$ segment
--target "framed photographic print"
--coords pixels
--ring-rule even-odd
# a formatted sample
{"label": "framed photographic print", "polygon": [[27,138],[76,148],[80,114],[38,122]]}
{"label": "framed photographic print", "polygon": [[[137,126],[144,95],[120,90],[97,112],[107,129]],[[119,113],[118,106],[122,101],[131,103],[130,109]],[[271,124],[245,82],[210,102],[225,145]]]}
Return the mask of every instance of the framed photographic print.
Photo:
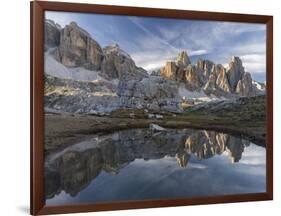
{"label": "framed photographic print", "polygon": [[267,200],[273,199],[273,16],[160,9],[36,1],[31,3],[31,214],[47,214],[188,205]]}

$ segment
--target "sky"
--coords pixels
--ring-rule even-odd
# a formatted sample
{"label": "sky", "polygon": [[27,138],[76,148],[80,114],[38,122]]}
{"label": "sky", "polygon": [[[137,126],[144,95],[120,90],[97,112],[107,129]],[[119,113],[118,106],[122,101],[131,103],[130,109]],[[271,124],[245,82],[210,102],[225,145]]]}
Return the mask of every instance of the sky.
{"label": "sky", "polygon": [[222,64],[226,67],[232,56],[238,56],[241,58],[246,71],[251,73],[252,78],[263,83],[266,79],[266,26],[263,24],[251,24],[232,22],[193,20],[174,19],[147,17],[121,16],[97,14],[64,12],[45,11],[45,19],[50,19],[63,26],[68,25],[71,21],[75,21],[80,27],[84,29],[103,47],[111,44],[116,43],[133,58],[137,65],[144,68],[149,71],[164,66],[166,61],[175,60],[180,51],[186,50],[194,65],[198,59],[207,59],[212,61],[217,64]]}

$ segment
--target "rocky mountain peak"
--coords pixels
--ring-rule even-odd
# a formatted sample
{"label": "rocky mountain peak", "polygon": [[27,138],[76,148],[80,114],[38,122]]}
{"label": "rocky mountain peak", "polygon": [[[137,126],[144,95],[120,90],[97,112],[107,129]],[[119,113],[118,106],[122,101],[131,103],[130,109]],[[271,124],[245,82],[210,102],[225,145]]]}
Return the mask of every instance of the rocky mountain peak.
{"label": "rocky mountain peak", "polygon": [[77,23],[73,21],[72,22],[71,21],[69,25],[71,26],[78,27]]}
{"label": "rocky mountain peak", "polygon": [[59,24],[54,22],[53,20],[47,19],[46,19],[45,23],[46,25],[50,25],[58,29],[59,30],[61,30],[62,29],[60,25]]}
{"label": "rocky mountain peak", "polygon": [[113,44],[103,48],[104,57],[103,61],[101,65],[101,70],[103,74],[106,74],[107,78],[112,79],[118,79],[127,80],[133,78],[131,77],[137,78],[144,77],[148,75],[146,71],[143,69],[136,66],[135,63],[128,53],[127,53],[123,50],[122,50],[118,44]]}
{"label": "rocky mountain peak", "polygon": [[103,48],[103,52],[106,54],[110,54],[113,53],[117,55],[121,55],[125,57],[125,58],[129,58],[131,59],[130,55],[120,48],[120,47],[117,43],[113,43],[115,44],[109,45]]}
{"label": "rocky mountain peak", "polygon": [[244,68],[242,64],[242,60],[238,57],[236,56],[232,56],[229,63],[227,73],[230,86],[232,91],[235,91],[236,88],[239,80],[243,78],[242,77],[245,72]]}
{"label": "rocky mountain peak", "polygon": [[54,53],[55,59],[60,62],[67,67],[83,67],[89,70],[100,70],[100,66],[103,58],[103,54],[102,49],[98,43],[93,39],[88,32],[78,26],[76,22],[71,22],[70,24],[65,26],[60,32],[60,41],[58,46]]}
{"label": "rocky mountain peak", "polygon": [[45,22],[45,27],[44,25],[45,31],[44,40],[45,40],[44,44],[45,50],[49,49],[50,48],[58,46],[60,42],[60,34],[61,26],[58,24],[57,24],[52,20],[47,19]]}
{"label": "rocky mountain peak", "polygon": [[231,57],[230,60],[228,69],[226,69],[220,64],[216,64],[209,60],[205,60],[199,59],[195,65],[192,65],[186,52],[184,51],[178,55],[176,62],[172,61],[166,62],[165,66],[161,70],[161,76],[167,79],[175,80],[178,83],[183,83],[189,91],[198,91],[203,90],[207,95],[228,96],[232,96],[236,95],[241,96],[253,96],[257,94],[257,88],[252,83],[251,73],[246,73],[240,58],[236,56]]}
{"label": "rocky mountain peak", "polygon": [[242,65],[242,60],[237,56],[232,56],[231,58],[231,62],[233,62],[233,63]]}
{"label": "rocky mountain peak", "polygon": [[182,68],[183,68],[189,65],[190,63],[191,65],[191,62],[186,51],[181,51],[178,55],[176,62],[177,66],[181,67]]}
{"label": "rocky mountain peak", "polygon": [[143,69],[136,66],[135,63],[128,53],[121,49],[118,44],[114,44],[107,46],[102,49],[100,45],[95,41],[87,31],[82,28],[75,22],[71,22],[62,29],[58,28],[52,20],[46,20],[45,37],[45,50],[46,50],[52,47],[56,48],[51,53],[57,61],[70,68],[74,68],[81,67],[96,72],[100,72],[100,75],[107,79],[129,79],[133,77],[143,77],[147,76],[147,72]]}

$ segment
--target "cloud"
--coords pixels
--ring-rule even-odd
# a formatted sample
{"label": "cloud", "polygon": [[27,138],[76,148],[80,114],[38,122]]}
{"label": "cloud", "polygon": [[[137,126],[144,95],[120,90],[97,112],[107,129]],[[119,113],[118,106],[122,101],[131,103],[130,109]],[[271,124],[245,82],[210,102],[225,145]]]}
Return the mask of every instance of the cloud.
{"label": "cloud", "polygon": [[164,66],[166,61],[176,60],[175,59],[178,53],[177,51],[165,50],[167,51],[158,50],[160,51],[148,52],[146,51],[142,52],[138,52],[131,55],[131,56],[134,60],[135,61],[137,66],[140,66],[149,71],[156,69],[157,69]]}
{"label": "cloud", "polygon": [[266,65],[265,57],[266,49],[266,26],[263,24],[257,24],[209,21],[169,19],[146,17],[115,16],[109,15],[46,11],[46,18],[51,19],[63,26],[73,21],[77,22],[82,28],[88,31],[101,46],[105,46],[111,43],[117,43],[132,56],[138,66],[141,66],[148,70],[158,68],[164,65],[166,61],[175,59],[180,51],[185,50],[188,52],[189,56],[193,56],[192,61],[196,61],[199,58],[205,58],[217,63],[228,63],[231,56],[240,56],[245,67],[248,72],[259,74],[265,73]]}
{"label": "cloud", "polygon": [[54,21],[63,27],[64,27],[69,24],[69,23],[73,21],[77,22],[77,13],[65,12],[48,11],[45,12],[45,17],[46,19],[50,19]]}
{"label": "cloud", "polygon": [[150,36],[150,41],[153,40],[151,41],[156,41],[161,44],[166,46],[173,50],[178,51],[178,48],[175,47],[165,40],[161,38],[148,29],[137,20],[140,18],[133,17],[129,17],[129,21],[130,20],[144,32],[149,36]]}
{"label": "cloud", "polygon": [[206,54],[209,52],[206,50],[202,49],[200,50],[188,50],[188,55],[191,56],[196,56]]}
{"label": "cloud", "polygon": [[266,69],[266,58],[265,54],[246,54],[246,55],[239,56],[242,60],[244,66],[246,70],[247,71],[253,73],[265,73]]}
{"label": "cloud", "polygon": [[249,53],[250,51],[253,54],[265,54],[266,50],[266,46],[265,41],[263,41],[259,43],[241,43],[234,47],[233,46],[233,51],[239,53],[243,54],[244,55]]}

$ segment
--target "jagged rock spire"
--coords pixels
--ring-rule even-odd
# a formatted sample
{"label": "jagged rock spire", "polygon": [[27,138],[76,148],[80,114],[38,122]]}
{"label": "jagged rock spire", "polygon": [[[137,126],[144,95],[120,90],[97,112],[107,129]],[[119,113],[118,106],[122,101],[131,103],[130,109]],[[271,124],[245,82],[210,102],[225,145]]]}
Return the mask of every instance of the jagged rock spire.
{"label": "jagged rock spire", "polygon": [[190,63],[191,65],[191,62],[186,51],[183,51],[179,53],[176,61],[177,66],[184,68],[185,67],[189,65]]}

